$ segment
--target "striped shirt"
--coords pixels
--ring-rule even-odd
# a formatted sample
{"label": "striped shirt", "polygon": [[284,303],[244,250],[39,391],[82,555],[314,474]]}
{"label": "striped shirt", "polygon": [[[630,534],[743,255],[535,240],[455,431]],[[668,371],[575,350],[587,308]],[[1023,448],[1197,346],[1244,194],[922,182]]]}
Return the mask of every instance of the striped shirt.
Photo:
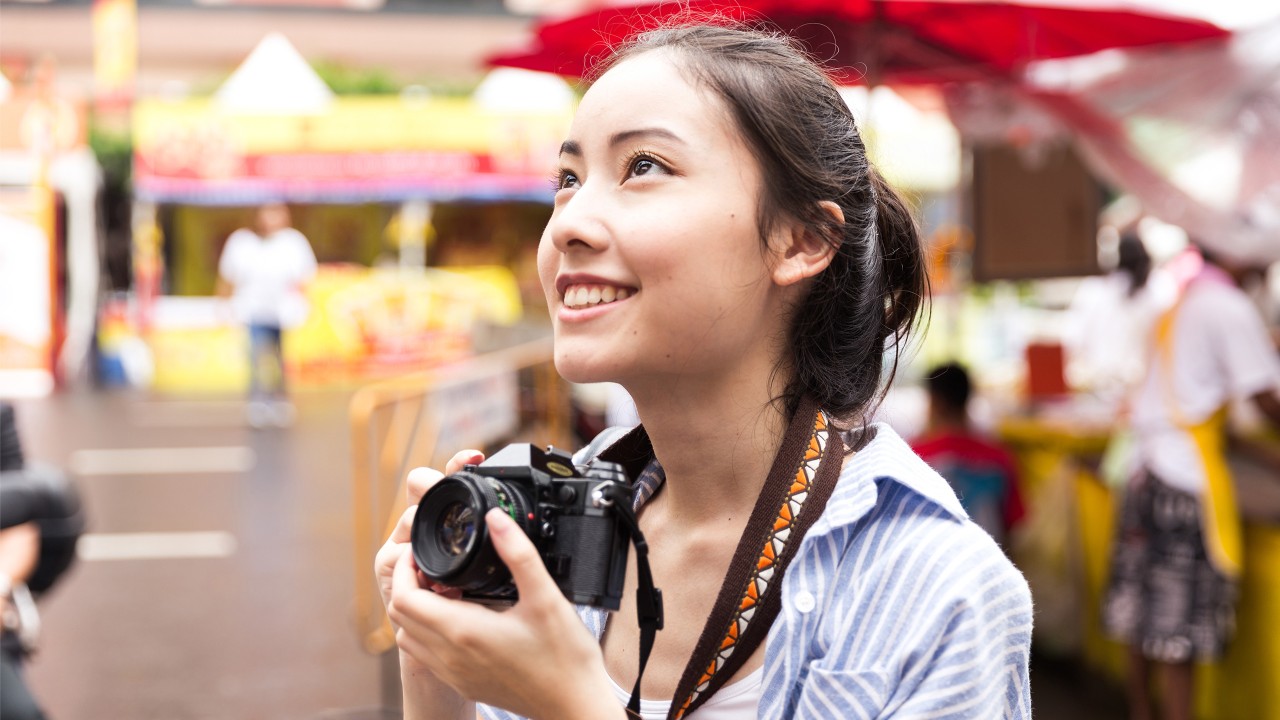
{"label": "striped shirt", "polygon": [[[1027,584],[992,539],[967,517],[947,482],[914,454],[888,425],[876,424],[876,437],[847,462],[824,512],[807,533],[782,582],[782,608],[766,639],[762,693],[757,718],[882,718],[956,719],[1030,718],[1029,656],[1032,628],[1032,602]],[[600,639],[608,619],[607,611],[583,607],[578,609],[587,627]],[[486,720],[515,720],[517,715],[482,705],[478,714]]]}

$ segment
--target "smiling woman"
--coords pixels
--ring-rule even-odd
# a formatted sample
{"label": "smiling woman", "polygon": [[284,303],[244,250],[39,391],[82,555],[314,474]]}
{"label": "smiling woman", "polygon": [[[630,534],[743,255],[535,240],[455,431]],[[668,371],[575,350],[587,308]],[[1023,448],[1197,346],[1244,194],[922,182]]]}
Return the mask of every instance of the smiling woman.
{"label": "smiling woman", "polygon": [[[554,212],[541,241],[538,268],[553,316],[556,369],[570,381],[619,381],[633,396],[644,425],[628,432],[607,431],[574,460],[619,462],[635,480],[633,500],[655,581],[665,593],[665,625],[652,643],[634,633],[648,609],[624,603],[615,613],[566,601],[529,538],[500,510],[485,516],[493,546],[511,571],[520,599],[503,614],[477,606],[416,574],[408,548],[414,508],[406,513],[374,563],[400,646],[407,717],[659,718],[1030,717],[1028,662],[1032,611],[1027,585],[990,538],[966,517],[952,491],[888,427],[868,422],[894,372],[885,352],[906,340],[927,291],[918,233],[906,206],[870,165],[857,127],[832,81],[783,36],[732,27],[697,25],[648,31],[618,49],[584,97],[561,152]],[[411,505],[442,477],[422,468],[408,478]],[[642,584],[633,550],[623,593],[630,598]],[[449,474],[483,457],[465,450],[444,468]]]}

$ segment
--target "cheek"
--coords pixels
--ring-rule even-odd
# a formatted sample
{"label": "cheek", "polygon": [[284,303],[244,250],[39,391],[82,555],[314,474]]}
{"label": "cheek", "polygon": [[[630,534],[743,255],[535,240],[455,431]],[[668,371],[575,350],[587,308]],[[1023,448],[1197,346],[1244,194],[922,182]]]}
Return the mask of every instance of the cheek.
{"label": "cheek", "polygon": [[548,235],[544,232],[539,244],[537,255],[537,265],[539,278],[545,294],[550,302],[554,293],[555,278],[558,271],[558,255]]}

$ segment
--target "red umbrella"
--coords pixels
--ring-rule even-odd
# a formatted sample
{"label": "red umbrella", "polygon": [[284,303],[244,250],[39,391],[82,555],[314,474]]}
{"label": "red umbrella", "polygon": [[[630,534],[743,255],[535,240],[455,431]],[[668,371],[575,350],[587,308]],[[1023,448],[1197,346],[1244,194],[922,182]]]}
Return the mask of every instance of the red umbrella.
{"label": "red umbrella", "polygon": [[928,84],[1012,76],[1030,61],[1076,56],[1115,47],[1133,47],[1225,37],[1228,32],[1204,21],[1112,6],[1056,6],[956,0],[687,0],[600,8],[584,14],[538,24],[532,47],[490,58],[490,64],[550,72],[580,78],[618,42],[632,34],[673,19],[715,16],[750,22],[765,20],[805,44],[844,82],[866,81],[875,84]]}

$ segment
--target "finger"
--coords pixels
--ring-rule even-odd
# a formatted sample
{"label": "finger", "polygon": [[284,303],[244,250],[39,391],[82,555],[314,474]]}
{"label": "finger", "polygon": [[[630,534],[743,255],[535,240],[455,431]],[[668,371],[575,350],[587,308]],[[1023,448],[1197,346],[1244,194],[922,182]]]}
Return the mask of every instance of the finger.
{"label": "finger", "polygon": [[456,644],[456,639],[468,629],[493,627],[493,613],[481,607],[459,600],[443,596],[421,586],[411,557],[402,557],[394,569],[392,599],[388,609],[388,615],[396,626],[414,636],[421,642],[441,652],[448,645]]}
{"label": "finger", "polygon": [[406,494],[410,505],[415,507],[428,489],[443,478],[443,474],[433,468],[419,467],[410,471],[406,479]]}
{"label": "finger", "polygon": [[417,505],[415,504],[405,510],[390,536],[387,542],[396,543],[406,543],[411,540],[412,528],[417,509]]}
{"label": "finger", "polygon": [[522,603],[528,600],[539,602],[563,599],[563,595],[547,571],[544,563],[535,546],[522,529],[501,509],[495,507],[485,515],[487,527],[495,549],[510,571],[519,592],[519,596]]}
{"label": "finger", "polygon": [[478,464],[484,461],[484,454],[477,450],[471,449],[468,449],[457,452],[446,464],[445,469],[445,475],[451,475],[461,470],[466,464]]}

